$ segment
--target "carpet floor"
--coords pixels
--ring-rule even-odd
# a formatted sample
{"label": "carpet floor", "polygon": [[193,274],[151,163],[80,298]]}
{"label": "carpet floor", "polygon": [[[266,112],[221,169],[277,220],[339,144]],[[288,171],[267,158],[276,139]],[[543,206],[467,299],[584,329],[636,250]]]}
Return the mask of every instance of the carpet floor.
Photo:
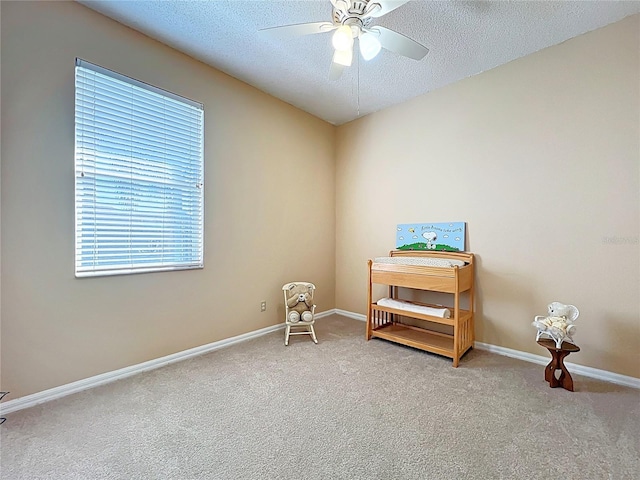
{"label": "carpet floor", "polygon": [[381,340],[364,341],[364,323],[334,315],[316,321],[319,345],[306,336],[292,337],[289,347],[284,347],[282,330],[194,358],[7,415],[7,420],[0,428],[1,480],[37,479],[499,479],[640,479],[640,391],[574,375],[575,392],[551,388],[543,381],[545,367],[474,349],[462,358],[458,369],[448,359]]}

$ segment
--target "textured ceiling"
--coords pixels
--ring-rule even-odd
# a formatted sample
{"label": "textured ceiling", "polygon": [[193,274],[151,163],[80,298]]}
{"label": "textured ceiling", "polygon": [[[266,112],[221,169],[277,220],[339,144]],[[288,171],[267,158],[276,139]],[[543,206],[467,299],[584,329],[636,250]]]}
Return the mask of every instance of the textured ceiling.
{"label": "textured ceiling", "polygon": [[640,11],[640,1],[432,1],[414,0],[375,20],[376,24],[395,30],[427,46],[431,52],[421,61],[412,60],[383,49],[377,57],[367,63],[354,55],[353,65],[336,82],[328,79],[329,66],[332,59],[331,34],[327,33],[280,40],[269,38],[257,31],[262,28],[306,22],[331,21],[332,6],[329,0],[285,1],[258,0],[254,1],[231,0],[199,1],[151,0],[141,1],[81,0],[82,4],[116,20],[318,117],[337,125],[404,101],[614,22]]}

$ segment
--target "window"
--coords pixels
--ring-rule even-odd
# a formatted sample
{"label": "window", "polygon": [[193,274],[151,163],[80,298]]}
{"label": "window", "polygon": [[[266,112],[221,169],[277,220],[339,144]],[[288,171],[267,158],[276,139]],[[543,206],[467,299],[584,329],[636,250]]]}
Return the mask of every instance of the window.
{"label": "window", "polygon": [[77,277],[198,268],[203,268],[203,135],[204,113],[202,105],[81,60],[77,58],[75,73],[75,198],[76,218],[75,271]]}

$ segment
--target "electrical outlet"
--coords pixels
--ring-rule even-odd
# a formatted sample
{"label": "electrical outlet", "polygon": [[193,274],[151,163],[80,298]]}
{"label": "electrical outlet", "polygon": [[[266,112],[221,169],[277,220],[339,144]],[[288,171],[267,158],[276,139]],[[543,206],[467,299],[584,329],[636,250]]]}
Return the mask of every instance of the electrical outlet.
{"label": "electrical outlet", "polygon": [[260,306],[261,310],[261,312],[262,312],[266,311],[267,305],[266,301],[262,301]]}

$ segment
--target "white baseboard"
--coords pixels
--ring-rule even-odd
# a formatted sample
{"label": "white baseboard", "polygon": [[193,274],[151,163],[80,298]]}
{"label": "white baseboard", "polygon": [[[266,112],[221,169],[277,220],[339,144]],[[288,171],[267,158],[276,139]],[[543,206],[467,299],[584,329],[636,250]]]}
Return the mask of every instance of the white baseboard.
{"label": "white baseboard", "polygon": [[[193,357],[267,334],[285,328],[283,323],[197,347],[163,357],[91,377],[15,399],[0,403],[0,416],[19,410],[27,408],[75,393],[102,385],[140,373],[158,368]],[[320,319],[336,312],[333,309],[315,314],[315,319]]]}
{"label": "white baseboard", "polygon": [[[634,388],[640,389],[640,378],[631,377],[603,370],[585,366],[565,361],[565,365],[570,369],[572,373],[588,377]],[[548,364],[551,358],[542,356],[485,343],[479,342],[475,342],[474,347],[481,350],[485,350],[494,353],[542,365]],[[366,315],[356,313],[338,309],[334,309],[336,314],[361,321],[366,321]]]}
{"label": "white baseboard", "polygon": [[314,319],[320,319],[331,315],[335,313],[335,309],[331,309],[323,312],[317,313],[314,315]]}
{"label": "white baseboard", "polygon": [[[284,323],[282,323],[204,345],[113,371],[98,375],[22,397],[4,402],[0,404],[0,416],[19,410],[27,408],[85,390],[119,380],[143,372],[151,370],[184,360],[267,334],[284,328]],[[316,318],[329,315],[334,312],[316,314]]]}
{"label": "white baseboard", "polygon": [[361,321],[366,322],[367,318],[367,316],[363,314],[360,314],[344,310],[339,309],[335,309],[333,313],[350,318]]}
{"label": "white baseboard", "polygon": [[[577,364],[570,362],[563,362],[572,373],[612,383],[640,389],[640,378],[631,377],[604,370],[598,369]],[[485,343],[479,342],[475,342],[475,348],[526,361],[542,365],[547,365],[550,361],[550,357],[542,356]]]}
{"label": "white baseboard", "polygon": [[[89,389],[140,373],[158,368],[268,334],[284,328],[284,323],[282,323],[180,352],[145,362],[91,377],[40,392],[4,402],[0,406],[0,415],[7,414]],[[640,389],[640,379],[580,365],[568,362],[564,363],[570,368],[573,373],[613,383]],[[549,363],[548,357],[541,356],[480,342],[475,342],[475,348],[542,365]],[[331,309],[314,315],[316,320],[335,314],[361,321],[366,321],[366,315],[339,309]]]}

